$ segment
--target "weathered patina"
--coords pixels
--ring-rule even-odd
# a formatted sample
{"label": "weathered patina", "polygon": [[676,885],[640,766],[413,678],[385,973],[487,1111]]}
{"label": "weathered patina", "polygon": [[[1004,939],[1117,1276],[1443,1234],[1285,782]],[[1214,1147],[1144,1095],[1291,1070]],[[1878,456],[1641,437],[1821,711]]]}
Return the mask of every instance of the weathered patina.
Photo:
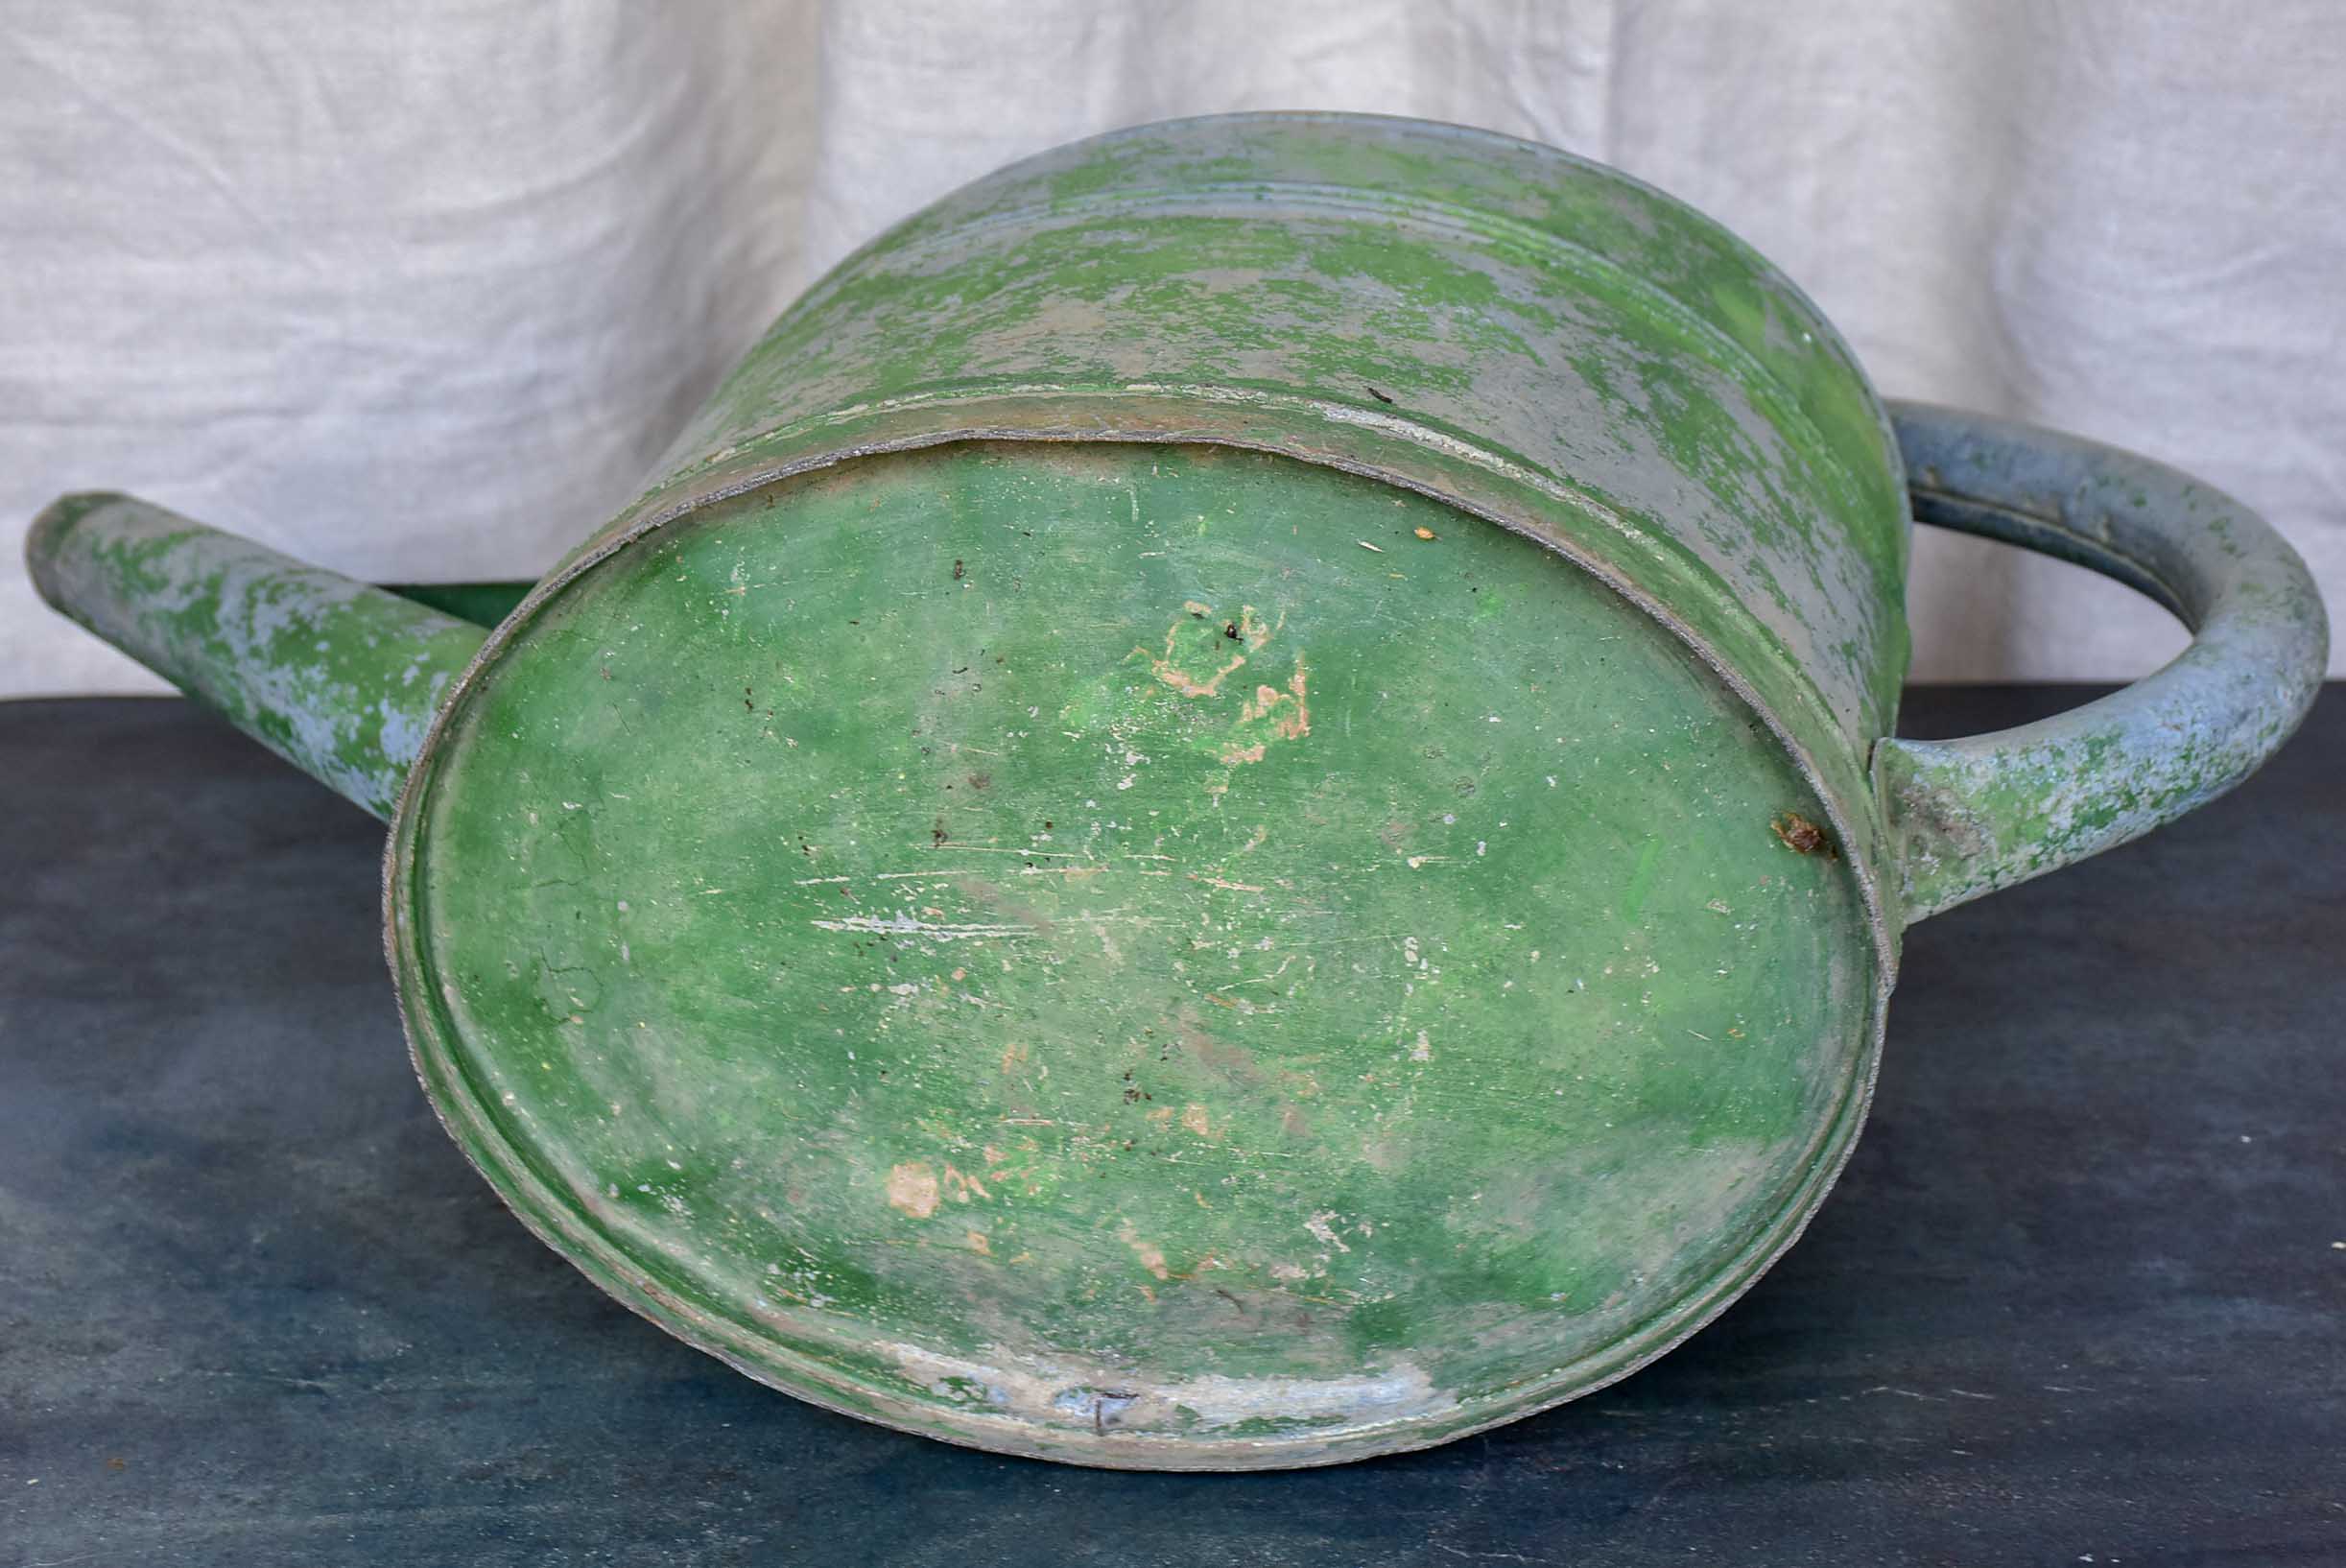
{"label": "weathered patina", "polygon": [[2130,836],[2237,780],[2294,725],[2321,665],[2321,611],[2287,548],[2239,508],[2123,456],[1917,409],[1900,414],[1924,515],[2083,559],[2158,593],[2201,632],[2176,668],[2046,731],[1938,747],[1887,742],[1906,659],[1907,493],[1897,440],[1854,360],[1797,290],[1716,225],[1616,173],[1523,142],[1410,122],[1293,114],[1146,127],[1044,155],[954,195],[853,256],[788,313],[678,440],[643,495],[511,607],[496,591],[364,590],[126,502],[68,502],[36,536],[44,592],[377,811],[411,756],[386,865],[388,943],[419,1074],[451,1132],[526,1224],[634,1310],[757,1377],[834,1408],[954,1440],[1079,1462],[1204,1469],[1313,1464],[1439,1441],[1600,1387],[1699,1328],[1790,1243],[1830,1186],[1862,1120],[1905,922]]}
{"label": "weathered patina", "polygon": [[486,640],[480,627],[125,496],[99,493],[68,496],[47,508],[27,536],[27,560],[34,582],[48,603],[207,702],[241,729],[377,816],[389,817],[448,686]]}
{"label": "weathered patina", "polygon": [[2327,619],[2303,563],[2238,500],[2163,464],[2064,435],[1950,410],[1905,403],[1894,410],[1920,520],[2036,549],[2123,582],[2155,600],[2198,634],[2170,665],[2125,691],[2054,719],[1995,734],[1936,743],[1885,738],[1875,749],[1874,766],[1908,922],[2125,843],[2236,786],[2295,730],[2316,693],[2327,663]]}

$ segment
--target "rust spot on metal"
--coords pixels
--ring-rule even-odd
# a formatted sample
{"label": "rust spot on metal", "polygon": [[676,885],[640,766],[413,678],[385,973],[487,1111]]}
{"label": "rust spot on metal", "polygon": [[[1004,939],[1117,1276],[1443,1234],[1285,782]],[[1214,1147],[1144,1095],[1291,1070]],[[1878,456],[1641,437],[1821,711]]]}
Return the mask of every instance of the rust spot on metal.
{"label": "rust spot on metal", "polygon": [[1832,861],[1839,858],[1838,846],[1827,831],[1810,819],[1796,812],[1786,812],[1770,823],[1773,832],[1787,846],[1803,855],[1821,854]]}

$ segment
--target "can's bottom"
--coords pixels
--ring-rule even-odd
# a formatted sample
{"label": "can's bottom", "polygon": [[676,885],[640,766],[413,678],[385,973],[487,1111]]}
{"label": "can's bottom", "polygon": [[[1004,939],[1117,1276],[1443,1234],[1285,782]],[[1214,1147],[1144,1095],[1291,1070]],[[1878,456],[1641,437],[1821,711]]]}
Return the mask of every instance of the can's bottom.
{"label": "can's bottom", "polygon": [[1667,630],[1549,550],[1422,496],[1278,457],[1209,447],[973,442],[856,462],[719,504],[634,542],[546,603],[458,701],[410,806],[391,897],[404,1002],[424,1081],[461,1144],[532,1227],[626,1303],[753,1375],[830,1407],[955,1441],[1082,1462],[1192,1469],[1301,1465],[1431,1443],[1583,1392],[1669,1346],[1732,1297],[1797,1232],[1853,1137],[1874,1048],[1878,975],[1859,893],[1813,797],[1765,725]]}

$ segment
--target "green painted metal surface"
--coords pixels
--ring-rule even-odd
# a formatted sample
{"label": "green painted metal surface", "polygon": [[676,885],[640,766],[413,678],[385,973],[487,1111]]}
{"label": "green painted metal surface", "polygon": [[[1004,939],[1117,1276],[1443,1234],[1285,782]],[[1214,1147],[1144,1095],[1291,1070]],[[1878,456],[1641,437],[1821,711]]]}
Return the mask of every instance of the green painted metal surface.
{"label": "green painted metal surface", "polygon": [[[506,613],[492,590],[363,590],[123,501],[70,503],[34,540],[44,593],[376,809],[410,757],[386,865],[387,940],[420,1075],[453,1135],[529,1225],[635,1310],[758,1377],[832,1407],[951,1439],[1080,1462],[1221,1469],[1316,1463],[1437,1441],[1599,1387],[1694,1331],[1789,1244],[1829,1187],[1863,1117],[1904,922],[2127,837],[2235,780],[2288,733],[2321,668],[2322,620],[2300,562],[2255,518],[2121,454],[1908,408],[1896,436],[1850,355],[1798,291],[1715,225],[1615,173],[1522,142],[1411,122],[1297,114],[1147,127],[1043,155],[954,195],[847,260],[748,354],[632,504]],[[2084,559],[2157,594],[2198,627],[2193,654],[2141,688],[2032,733],[1934,747],[1885,742],[1906,666],[1904,440],[1924,516]],[[212,634],[220,605],[271,606],[232,637]]]}
{"label": "green painted metal surface", "polygon": [[406,987],[427,1081],[516,1209],[640,1305],[788,1387],[848,1409],[995,1447],[1173,1465],[1338,1457],[1481,1425],[1635,1362],[1780,1243],[1855,1125],[1876,975],[1849,866],[1788,847],[1776,824],[1820,810],[1773,738],[1673,637],[1536,546],[1428,499],[1287,459],[1205,447],[956,445],[792,481],[665,531],[546,606],[443,743],[397,895],[416,919]]}
{"label": "green painted metal surface", "polygon": [[1281,115],[1199,120],[1119,133],[1040,155],[950,197],[857,253],[787,313],[675,442],[647,494],[565,561],[565,571],[708,499],[860,452],[961,438],[1194,440],[1271,449],[1427,491],[1537,537],[1677,621],[1753,698],[1815,770],[1839,835],[1869,832],[1862,750],[1887,728],[1907,651],[1900,607],[1908,529],[1894,441],[1860,371],[1828,321],[1766,262],[1700,215],[1602,166],[1488,133],[1364,116]]}
{"label": "green painted metal surface", "polygon": [[65,497],[46,510],[28,534],[27,559],[36,586],[49,603],[176,683],[196,692],[238,727],[379,817],[389,817],[449,683],[484,644],[481,628],[122,495],[87,494]]}
{"label": "green painted metal surface", "polygon": [[2160,603],[2197,632],[2192,646],[2150,678],[2072,713],[2005,732],[1939,743],[1887,739],[1875,748],[1875,774],[1909,921],[2041,874],[2138,837],[2236,786],[2292,733],[2311,704],[2328,661],[2327,615],[2304,565],[2256,514],[2226,494],[2162,464],[2094,443],[1955,411],[1908,404],[1897,407],[1899,435],[1913,463],[1917,511],[1931,521],[2041,550],[2124,582]]}
{"label": "green painted metal surface", "polygon": [[528,597],[535,582],[484,582],[389,585],[389,592],[486,629],[492,629],[509,616]]}

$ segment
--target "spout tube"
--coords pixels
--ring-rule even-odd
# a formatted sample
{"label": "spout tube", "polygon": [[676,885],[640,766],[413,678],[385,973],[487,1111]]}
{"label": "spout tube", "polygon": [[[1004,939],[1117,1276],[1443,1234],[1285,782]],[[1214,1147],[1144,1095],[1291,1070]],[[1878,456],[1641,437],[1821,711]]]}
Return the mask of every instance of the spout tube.
{"label": "spout tube", "polygon": [[387,820],[443,693],[482,645],[487,633],[478,626],[120,494],[91,493],[60,498],[35,520],[26,544],[31,580],[52,606],[226,717],[231,723],[356,803]]}

